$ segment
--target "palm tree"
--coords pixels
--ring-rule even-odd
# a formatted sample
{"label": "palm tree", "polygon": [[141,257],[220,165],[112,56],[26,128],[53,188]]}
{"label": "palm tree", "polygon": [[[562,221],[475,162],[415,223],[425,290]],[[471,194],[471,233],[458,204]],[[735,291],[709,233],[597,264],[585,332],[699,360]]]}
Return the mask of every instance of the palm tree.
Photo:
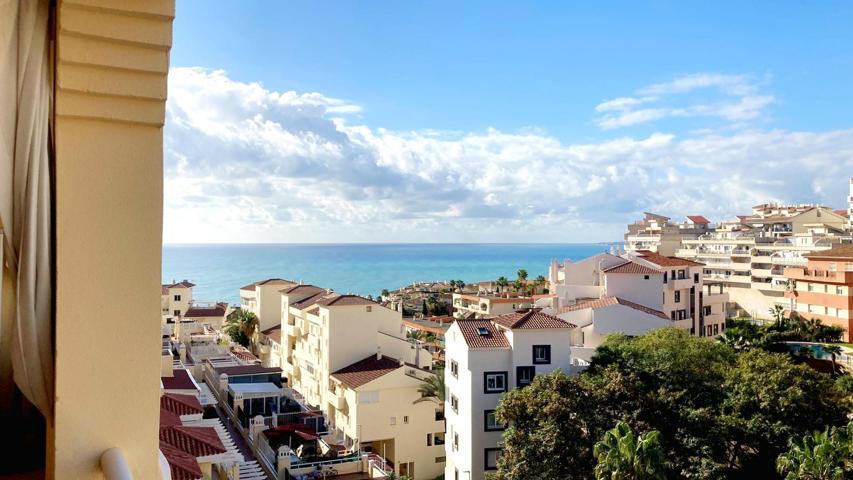
{"label": "palm tree", "polygon": [[809,480],[840,480],[844,479],[846,445],[841,440],[835,429],[805,435],[799,442],[795,439],[791,441],[790,449],[778,457],[776,465],[779,473],[784,475],[786,480],[804,479]]}
{"label": "palm tree", "polygon": [[509,284],[508,280],[505,276],[501,276],[496,280],[496,284],[499,288],[501,290],[505,289]]}
{"label": "palm tree", "polygon": [[520,292],[524,287],[525,286],[524,282],[520,279],[518,279],[513,282],[513,286],[516,291],[516,292]]}
{"label": "palm tree", "polygon": [[594,470],[596,480],[665,480],[665,463],[664,454],[660,440],[660,433],[655,430],[635,437],[629,425],[620,421],[614,428],[605,433],[604,437],[594,445],[593,455],[598,460]]}
{"label": "palm tree", "polygon": [[830,354],[832,363],[832,371],[834,375],[836,372],[836,356],[841,354],[842,350],[840,346],[836,345],[823,345],[823,349],[825,352]]}
{"label": "palm tree", "polygon": [[774,319],[777,326],[781,326],[783,322],[784,318],[784,306],[776,304],[769,309],[770,316]]}
{"label": "palm tree", "polygon": [[407,338],[415,340],[420,342],[421,341],[426,338],[426,332],[425,332],[421,330],[412,330],[408,332],[407,333]]}
{"label": "palm tree", "polygon": [[226,321],[226,326],[225,330],[234,341],[247,348],[254,340],[255,335],[259,327],[259,321],[257,317],[253,312],[243,309],[237,309],[229,315]]}
{"label": "palm tree", "polygon": [[526,280],[528,276],[528,272],[524,268],[520,269],[517,272],[518,279],[522,280]]}
{"label": "palm tree", "polygon": [[426,378],[422,384],[418,387],[418,391],[421,395],[421,397],[412,403],[418,403],[427,401],[431,401],[439,405],[442,409],[445,401],[445,392],[444,369],[439,368],[435,370],[435,374]]}
{"label": "palm tree", "polygon": [[546,278],[542,275],[538,275],[535,280],[535,284],[540,288],[546,284],[547,282]]}

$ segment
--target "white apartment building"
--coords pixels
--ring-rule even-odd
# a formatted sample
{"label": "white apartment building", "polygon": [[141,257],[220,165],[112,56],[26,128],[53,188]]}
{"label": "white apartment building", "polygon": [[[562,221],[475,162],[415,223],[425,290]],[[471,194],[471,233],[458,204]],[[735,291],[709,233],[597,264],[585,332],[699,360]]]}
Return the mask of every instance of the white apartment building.
{"label": "white apartment building", "polygon": [[644,212],[644,218],[628,225],[628,230],[624,237],[626,251],[646,250],[666,255],[673,255],[680,246],[683,238],[694,238],[713,231],[713,227],[705,217],[696,215],[686,217],[685,221],[679,224],[672,222],[669,217],[648,212]]}
{"label": "white apartment building", "polygon": [[348,449],[370,451],[384,458],[398,474],[408,475],[418,480],[434,478],[444,470],[444,456],[441,444],[444,428],[439,406],[430,402],[413,403],[421,397],[418,388],[429,375],[432,358],[430,352],[406,341],[401,313],[384,307],[370,300],[354,295],[342,295],[311,285],[295,285],[280,291],[282,368],[292,388],[302,396],[305,402],[322,410],[327,415],[335,442],[344,444]]}
{"label": "white apartment building", "polygon": [[446,336],[447,366],[445,370],[446,393],[445,412],[447,423],[445,480],[483,480],[488,471],[495,469],[500,453],[503,426],[496,421],[494,411],[504,393],[529,384],[535,375],[549,373],[557,368],[569,374],[578,371],[569,348],[575,326],[557,317],[534,310],[527,310],[485,319],[457,320],[449,329]]}
{"label": "white apartment building", "polygon": [[581,326],[587,337],[577,343],[593,348],[598,345],[597,336],[619,331],[629,334],[635,334],[662,326],[661,317],[669,319],[670,325],[691,330],[696,336],[716,336],[724,330],[727,295],[718,287],[706,286],[703,279],[701,263],[644,250],[625,253],[621,256],[605,253],[598,254],[576,262],[567,261],[562,264],[552,261],[549,270],[552,291],[556,294],[550,312],[561,314],[571,311],[583,310],[590,322],[595,318],[605,318],[610,311],[620,311],[638,319],[624,329],[617,323],[606,322],[588,327],[573,314],[571,322]]}
{"label": "white apartment building", "polygon": [[295,282],[278,278],[271,278],[264,280],[258,281],[240,288],[241,308],[252,312],[258,317],[260,325],[259,330],[265,330],[280,325],[281,321],[280,300],[280,290],[289,287],[296,286]]}
{"label": "white apartment building", "polygon": [[851,240],[845,230],[848,219],[829,208],[813,205],[789,205],[763,204],[754,207],[750,215],[740,216],[735,220],[721,223],[715,231],[694,239],[683,239],[681,248],[675,253],[678,257],[703,262],[705,266],[703,273],[705,283],[719,287],[729,294],[731,304],[756,318],[769,318],[769,309],[777,304],[787,305],[783,296],[788,284],[783,272],[786,267],[803,267],[806,263],[805,255],[812,252],[827,250],[842,242]]}
{"label": "white apartment building", "polygon": [[195,285],[187,280],[179,282],[174,282],[170,284],[161,284],[161,316],[169,316],[180,317],[184,315],[193,301],[193,294],[192,290]]}
{"label": "white apartment building", "polygon": [[452,298],[453,306],[457,317],[461,316],[466,317],[473,314],[477,318],[484,318],[511,313],[524,306],[530,307],[534,301],[532,297],[525,297],[513,296],[510,294],[497,294],[493,295],[483,294],[471,294],[453,293]]}

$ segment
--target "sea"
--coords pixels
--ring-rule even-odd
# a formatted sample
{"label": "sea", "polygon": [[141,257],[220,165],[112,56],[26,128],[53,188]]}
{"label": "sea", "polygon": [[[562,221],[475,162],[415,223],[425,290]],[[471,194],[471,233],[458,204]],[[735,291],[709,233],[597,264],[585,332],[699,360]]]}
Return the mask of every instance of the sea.
{"label": "sea", "polygon": [[539,275],[547,276],[550,260],[578,260],[610,249],[610,244],[406,244],[168,244],[163,247],[162,279],[164,284],[186,279],[196,284],[193,297],[197,301],[225,301],[239,304],[239,288],[258,280],[277,277],[333,289],[338,292],[377,296],[383,289],[391,290],[421,281],[463,280],[470,283],[491,280],[504,276],[511,280],[516,279],[518,269],[526,269],[531,279]]}

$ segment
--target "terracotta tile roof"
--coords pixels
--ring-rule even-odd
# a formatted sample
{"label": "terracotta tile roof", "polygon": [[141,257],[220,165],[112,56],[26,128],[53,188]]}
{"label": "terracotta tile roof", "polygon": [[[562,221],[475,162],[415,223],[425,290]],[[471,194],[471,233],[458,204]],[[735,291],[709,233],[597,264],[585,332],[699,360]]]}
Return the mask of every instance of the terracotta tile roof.
{"label": "terracotta tile roof", "polygon": [[225,453],[226,449],[214,428],[209,427],[170,426],[160,428],[159,437],[160,441],[168,444],[182,451],[191,455],[195,458]]}
{"label": "terracotta tile roof", "polygon": [[181,426],[182,422],[178,415],[168,410],[161,408],[160,411],[160,427],[177,426]]}
{"label": "terracotta tile roof", "polygon": [[372,355],[339,370],[331,375],[349,388],[356,388],[379,378],[400,368],[401,364],[398,360],[387,356],[377,359],[377,355]]}
{"label": "terracotta tile roof", "polygon": [[160,397],[160,405],[161,409],[166,410],[179,416],[197,414],[203,413],[203,408],[197,398],[191,395],[185,395],[169,393],[166,393]]}
{"label": "terracotta tile roof", "polygon": [[658,275],[662,275],[661,271],[634,262],[628,261],[627,262],[603,270],[603,272],[608,273],[631,274]]}
{"label": "terracotta tile roof", "polygon": [[848,211],[843,209],[836,209],[838,210],[834,210],[834,213],[841,216],[847,217],[848,215]]}
{"label": "terracotta tile roof", "polygon": [[681,258],[661,255],[657,253],[646,250],[635,251],[636,256],[662,267],[683,266],[704,266],[703,263],[688,260]]}
{"label": "terracotta tile roof", "polygon": [[232,347],[230,350],[231,354],[241,360],[248,362],[254,362],[259,360],[256,356],[247,350],[241,347],[239,348]]}
{"label": "terracotta tile roof", "polygon": [[338,295],[331,297],[325,297],[316,302],[318,305],[325,306],[342,306],[365,305],[378,305],[377,303],[364,297],[348,294],[346,295]]}
{"label": "terracotta tile roof", "polygon": [[275,326],[262,331],[262,332],[268,339],[277,343],[281,344],[281,326]]}
{"label": "terracotta tile roof", "polygon": [[312,306],[318,302],[321,299],[327,295],[334,295],[326,292],[326,290],[321,290],[302,299],[290,303],[289,305],[298,309],[304,309]]}
{"label": "terracotta tile roof", "polygon": [[196,458],[189,454],[180,450],[165,442],[161,441],[159,448],[169,465],[172,480],[197,480],[202,478],[202,472]]}
{"label": "terracotta tile roof", "polygon": [[[509,348],[510,346],[506,337],[491,321],[482,319],[478,320],[458,320],[454,323],[459,327],[465,341],[469,348]],[[483,333],[479,333],[481,328]]]}
{"label": "terracotta tile roof", "polygon": [[311,295],[322,292],[327,290],[313,285],[304,284],[302,285],[297,285],[280,290],[281,293],[286,294],[302,294],[302,295],[306,294]]}
{"label": "terracotta tile roof", "polygon": [[214,305],[209,305],[201,306],[191,305],[187,310],[183,317],[193,317],[197,318],[204,317],[224,317],[228,307],[228,303],[224,302],[218,302]]}
{"label": "terracotta tile roof", "polygon": [[291,285],[295,283],[291,281],[279,278],[269,278],[271,279],[261,280],[244,286],[239,289],[242,290],[250,290],[254,291],[256,286],[269,285]]}
{"label": "terracotta tile roof", "polygon": [[495,317],[490,320],[497,324],[510,329],[546,329],[569,328],[574,328],[577,326],[555,316],[544,313],[538,310],[529,310],[525,312],[516,312]]}
{"label": "terracotta tile roof", "polygon": [[687,218],[695,224],[708,224],[711,222],[705,217],[700,215],[697,215],[693,216],[687,216]]}
{"label": "terracotta tile roof", "polygon": [[230,376],[254,375],[263,374],[281,373],[282,369],[278,367],[264,367],[260,365],[244,365],[242,366],[228,366],[214,367],[217,375],[226,374]]}
{"label": "terracotta tile roof", "polygon": [[596,309],[616,305],[622,305],[652,315],[669,320],[670,318],[660,311],[614,296],[607,296],[597,299],[593,299],[562,307],[555,310],[558,315],[569,312],[590,309]]}
{"label": "terracotta tile roof", "polygon": [[853,244],[842,244],[834,247],[828,250],[814,252],[804,255],[806,258],[819,260],[833,258],[848,260],[853,260]]}
{"label": "terracotta tile roof", "polygon": [[186,370],[182,369],[174,369],[172,377],[160,377],[165,390],[191,390],[189,389],[197,390],[196,386],[190,378]]}
{"label": "terracotta tile roof", "polygon": [[161,285],[161,295],[168,295],[169,293],[169,286],[164,284],[165,285]]}

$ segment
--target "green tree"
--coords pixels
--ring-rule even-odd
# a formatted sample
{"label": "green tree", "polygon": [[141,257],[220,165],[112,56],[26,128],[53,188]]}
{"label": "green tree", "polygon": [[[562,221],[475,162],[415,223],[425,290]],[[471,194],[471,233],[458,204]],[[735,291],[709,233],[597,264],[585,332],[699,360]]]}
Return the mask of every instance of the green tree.
{"label": "green tree", "polygon": [[730,444],[728,463],[732,471],[739,470],[741,477],[769,475],[772,471],[777,457],[787,449],[789,439],[802,436],[812,431],[816,425],[829,426],[844,425],[848,411],[846,396],[836,388],[831,378],[804,365],[797,365],[791,362],[789,355],[765,352],[755,349],[739,354],[733,367],[727,370],[722,388],[727,394],[722,406],[721,420],[726,427]]}
{"label": "green tree", "polygon": [[383,298],[391,296],[389,290],[385,289],[384,288],[381,292],[380,297]]}
{"label": "green tree", "polygon": [[844,430],[834,428],[808,434],[799,439],[792,439],[789,450],[781,454],[778,458],[776,464],[778,472],[783,475],[786,480],[841,480],[845,479],[845,474],[853,470],[853,463],[851,459],[850,439],[846,437]]}
{"label": "green tree", "polygon": [[538,275],[534,281],[536,286],[541,289],[547,282],[546,278],[542,275]]}
{"label": "green tree", "polygon": [[418,391],[421,395],[421,397],[412,403],[419,403],[429,401],[436,403],[443,409],[445,398],[445,392],[444,369],[436,369],[434,375],[427,377],[425,381],[418,387]]}
{"label": "green tree", "polygon": [[517,278],[523,281],[527,279],[528,277],[528,273],[525,268],[524,270],[523,268],[517,271]]}
{"label": "green tree", "polygon": [[831,345],[824,345],[823,348],[825,352],[830,354],[831,358],[832,366],[832,371],[834,375],[836,372],[836,357],[842,353],[842,349],[839,345],[835,345],[829,344]]}
{"label": "green tree", "polygon": [[777,304],[769,309],[769,313],[774,320],[777,325],[781,326],[784,321],[784,306]]}
{"label": "green tree", "polygon": [[521,292],[526,284],[520,279],[516,279],[513,283],[513,286],[516,292]]}
{"label": "green tree", "polygon": [[656,431],[651,431],[636,437],[627,423],[619,421],[614,428],[605,433],[604,437],[594,445],[593,454],[597,460],[594,472],[596,480],[662,480],[666,479],[664,467],[665,463],[664,456],[660,441],[660,433]]}
{"label": "green tree", "polygon": [[245,347],[249,347],[254,338],[259,326],[259,321],[256,315],[250,311],[242,309],[236,309],[226,318],[225,331],[231,338],[235,342]]}
{"label": "green tree", "polygon": [[500,276],[496,281],[496,285],[499,289],[501,291],[505,291],[506,288],[509,284],[508,280],[505,276]]}

